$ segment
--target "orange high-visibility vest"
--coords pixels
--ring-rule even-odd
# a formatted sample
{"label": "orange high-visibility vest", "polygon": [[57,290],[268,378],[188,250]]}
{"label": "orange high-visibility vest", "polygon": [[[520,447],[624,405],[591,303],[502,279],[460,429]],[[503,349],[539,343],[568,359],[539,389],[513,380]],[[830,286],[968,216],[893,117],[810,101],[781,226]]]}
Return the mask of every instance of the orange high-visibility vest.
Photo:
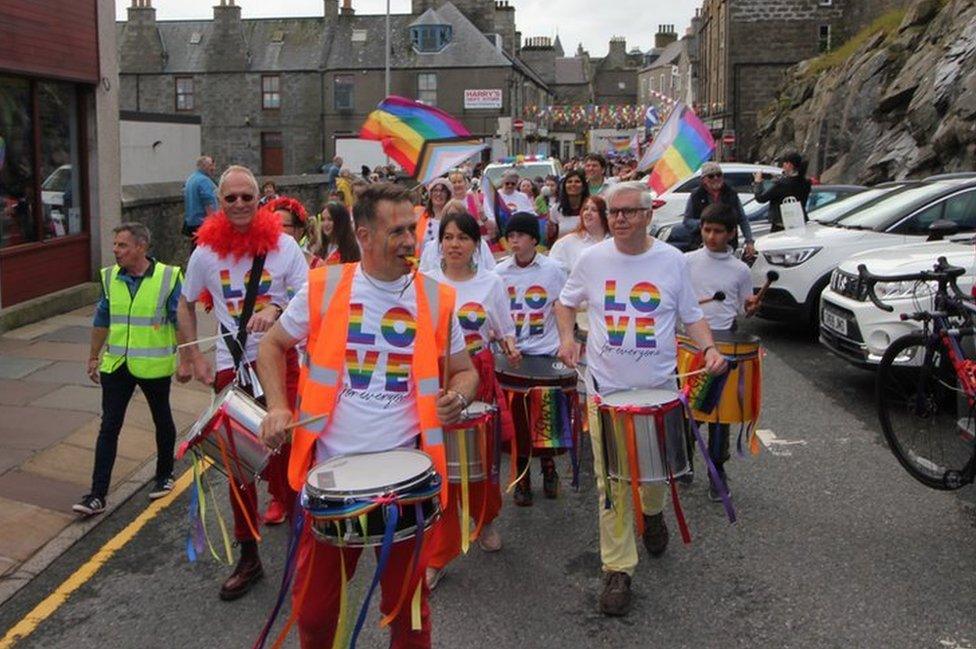
{"label": "orange high-visibility vest", "polygon": [[[308,274],[309,331],[307,364],[300,369],[298,421],[324,414],[326,418],[296,429],[293,434],[288,474],[290,484],[297,492],[301,489],[314,460],[315,444],[320,435],[328,435],[328,427],[343,381],[345,356],[348,334],[349,308],[354,276],[359,263],[320,267],[312,270]],[[418,273],[413,283],[417,302],[417,328],[412,365],[412,385],[419,414],[421,448],[431,457],[445,487],[447,483],[446,454],[443,442],[442,425],[437,414],[436,402],[441,383],[439,374],[440,360],[449,348],[449,332],[454,315],[455,293],[453,288]],[[446,507],[446,488],[442,488],[441,497]],[[374,424],[381,427],[384,422],[378,421]]]}
{"label": "orange high-visibility vest", "polygon": [[415,206],[414,211],[418,218],[415,229],[416,245],[416,255],[418,259],[422,255],[427,230],[430,219],[430,214],[424,206]]}

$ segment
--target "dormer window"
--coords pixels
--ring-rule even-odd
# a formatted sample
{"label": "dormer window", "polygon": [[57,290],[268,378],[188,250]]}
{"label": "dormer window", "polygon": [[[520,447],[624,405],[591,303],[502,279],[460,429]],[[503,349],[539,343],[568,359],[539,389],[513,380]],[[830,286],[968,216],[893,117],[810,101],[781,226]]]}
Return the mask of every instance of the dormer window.
{"label": "dormer window", "polygon": [[449,25],[415,25],[410,28],[412,46],[417,52],[424,53],[433,53],[442,51],[451,40],[452,34],[452,27]]}

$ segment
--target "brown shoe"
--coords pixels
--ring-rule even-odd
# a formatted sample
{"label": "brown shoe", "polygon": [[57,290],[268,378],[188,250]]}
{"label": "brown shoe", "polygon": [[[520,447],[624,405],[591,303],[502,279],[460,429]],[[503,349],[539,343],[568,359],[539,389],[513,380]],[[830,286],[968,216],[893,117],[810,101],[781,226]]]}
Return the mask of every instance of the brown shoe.
{"label": "brown shoe", "polygon": [[527,477],[517,482],[513,492],[513,499],[516,505],[522,507],[528,507],[533,505],[533,496],[531,488],[531,483]]}
{"label": "brown shoe", "polygon": [[259,558],[242,556],[231,576],[223,583],[219,595],[221,600],[228,601],[236,600],[246,594],[259,579],[263,578],[263,568]]}
{"label": "brown shoe", "polygon": [[632,597],[631,590],[631,577],[623,572],[612,572],[606,574],[604,578],[604,589],[599,598],[599,605],[602,613],[609,616],[624,616],[630,611]]}
{"label": "brown shoe", "polygon": [[643,515],[644,519],[645,530],[643,536],[643,543],[648,553],[653,557],[660,557],[665,551],[669,541],[669,534],[667,526],[663,518],[663,512],[651,516]]}

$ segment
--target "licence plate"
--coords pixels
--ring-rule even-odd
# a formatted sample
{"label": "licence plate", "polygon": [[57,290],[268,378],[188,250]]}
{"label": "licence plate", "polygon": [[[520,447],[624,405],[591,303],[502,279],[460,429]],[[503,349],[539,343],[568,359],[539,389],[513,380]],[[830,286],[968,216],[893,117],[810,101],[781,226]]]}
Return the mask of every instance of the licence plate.
{"label": "licence plate", "polygon": [[824,308],[822,315],[823,322],[826,327],[842,335],[847,335],[848,331],[848,325],[847,320],[843,317]]}

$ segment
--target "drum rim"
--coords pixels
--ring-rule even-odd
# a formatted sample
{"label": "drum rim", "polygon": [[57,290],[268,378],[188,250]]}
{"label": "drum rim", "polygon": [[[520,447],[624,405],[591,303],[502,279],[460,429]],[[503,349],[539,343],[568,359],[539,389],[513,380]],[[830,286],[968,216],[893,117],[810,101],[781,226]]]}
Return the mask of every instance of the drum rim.
{"label": "drum rim", "polygon": [[[382,545],[384,538],[382,534],[378,535],[357,536],[352,540],[344,540],[340,543],[336,541],[341,537],[325,535],[315,523],[316,519],[312,515],[312,533],[319,541],[335,547],[376,547]],[[435,496],[427,501],[433,503],[435,510],[432,516],[425,518],[424,533],[430,530],[440,517],[442,513],[438,497]],[[416,536],[418,527],[416,523],[410,527],[395,531],[393,535],[393,542],[396,543]],[[342,519],[344,523],[353,519]]]}
{"label": "drum rim", "polygon": [[190,428],[185,437],[185,441],[191,446],[195,445],[194,440],[203,437],[202,432],[205,426],[210,423],[214,416],[228,398],[229,394],[235,392],[239,392],[242,397],[252,405],[260,409],[265,410],[255,399],[235,382],[232,382],[217,394],[213,402],[206,412],[204,416],[199,417]]}
{"label": "drum rim", "polygon": [[[519,373],[519,368],[513,368],[508,361],[504,354],[496,353],[494,356],[494,365],[495,373],[501,383],[504,376],[519,379],[540,379],[540,377],[523,373]],[[574,381],[577,377],[575,371],[563,364],[566,371],[562,374],[550,377],[543,377],[551,383],[555,384],[561,381],[568,381],[571,377]],[[554,363],[563,363],[556,355],[530,355],[523,358],[531,358],[550,359]],[[499,367],[499,363],[503,363],[503,367]]]}
{"label": "drum rim", "polygon": [[[762,340],[760,337],[753,334],[741,333],[740,332],[732,333],[720,330],[712,331],[713,340],[717,345],[721,344],[734,346],[738,345],[747,346],[761,346]],[[697,349],[697,345],[691,337],[686,334],[678,334],[677,339],[680,344],[689,344]]]}
{"label": "drum rim", "polygon": [[[307,472],[304,486],[309,497],[321,498],[327,500],[343,500],[347,498],[355,498],[376,497],[391,493],[402,495],[404,491],[414,486],[421,484],[437,475],[433,462],[429,455],[418,449],[402,448],[375,452],[346,454],[338,455],[316,464]],[[429,468],[420,474],[397,483],[379,488],[373,488],[358,490],[324,490],[309,483],[309,474],[318,467],[341,458],[346,458],[392,452],[401,452],[404,451],[419,454],[431,461]]]}
{"label": "drum rim", "polygon": [[[604,394],[599,395],[599,408],[608,410],[626,405],[642,407],[666,406],[681,403],[679,391],[666,388],[624,388],[626,389],[617,390]],[[642,406],[639,404],[610,404],[605,402],[607,398],[626,393],[647,392],[652,391],[673,394],[673,399],[657,404],[646,404]]]}

